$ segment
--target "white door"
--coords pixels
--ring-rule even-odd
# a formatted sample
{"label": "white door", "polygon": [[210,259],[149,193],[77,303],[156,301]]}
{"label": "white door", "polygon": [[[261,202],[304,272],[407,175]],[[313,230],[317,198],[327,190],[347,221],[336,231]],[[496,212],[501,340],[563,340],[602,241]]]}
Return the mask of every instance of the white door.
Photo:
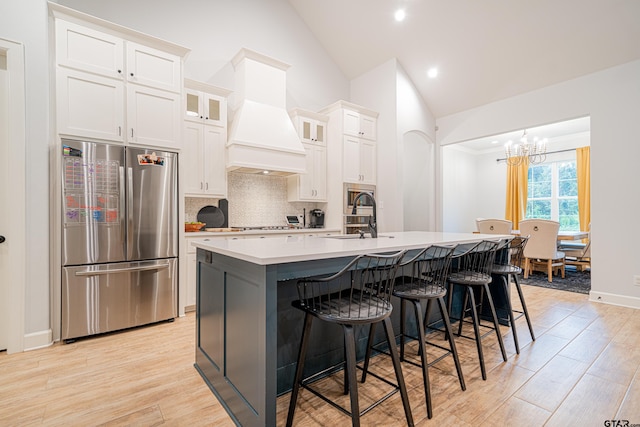
{"label": "white door", "polygon": [[0,347],[10,353],[24,351],[24,299],[26,283],[25,216],[25,117],[24,50],[21,44],[0,39],[0,234],[7,239],[0,245]]}
{"label": "white door", "polygon": [[9,278],[7,260],[8,262],[8,244],[4,242],[9,227],[8,214],[8,184],[9,180],[8,173],[8,134],[7,130],[8,116],[8,73],[6,69],[6,55],[0,50],[0,350],[6,350],[8,338],[8,288]]}

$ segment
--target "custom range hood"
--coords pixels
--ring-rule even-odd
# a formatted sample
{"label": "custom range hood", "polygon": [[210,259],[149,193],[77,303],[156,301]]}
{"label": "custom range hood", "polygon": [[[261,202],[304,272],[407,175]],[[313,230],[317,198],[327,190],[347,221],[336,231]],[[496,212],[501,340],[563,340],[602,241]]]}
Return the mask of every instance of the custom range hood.
{"label": "custom range hood", "polygon": [[227,170],[231,172],[265,173],[264,171],[277,175],[288,175],[306,172],[305,151],[286,109],[286,70],[289,65],[247,49],[243,49],[231,60],[235,70],[235,86],[236,106],[231,123],[227,145]]}

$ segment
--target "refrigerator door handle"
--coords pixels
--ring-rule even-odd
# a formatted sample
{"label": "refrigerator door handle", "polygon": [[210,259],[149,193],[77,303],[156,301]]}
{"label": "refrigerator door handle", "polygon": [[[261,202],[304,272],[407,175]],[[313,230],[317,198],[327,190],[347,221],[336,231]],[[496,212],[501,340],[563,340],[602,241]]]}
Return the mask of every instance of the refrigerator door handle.
{"label": "refrigerator door handle", "polygon": [[118,210],[120,226],[121,233],[120,233],[123,250],[123,254],[126,254],[127,249],[126,244],[126,221],[125,200],[125,177],[124,166],[119,166],[119,205]]}
{"label": "refrigerator door handle", "polygon": [[158,264],[143,266],[130,267],[124,268],[111,269],[88,271],[79,271],[75,272],[75,276],[93,276],[111,274],[115,273],[130,272],[146,271],[151,270],[160,270],[169,268],[170,263],[165,263],[163,264]]}
{"label": "refrigerator door handle", "polygon": [[127,167],[127,230],[127,243],[128,247],[126,248],[127,260],[132,258],[134,244],[131,232],[133,229],[133,167]]}

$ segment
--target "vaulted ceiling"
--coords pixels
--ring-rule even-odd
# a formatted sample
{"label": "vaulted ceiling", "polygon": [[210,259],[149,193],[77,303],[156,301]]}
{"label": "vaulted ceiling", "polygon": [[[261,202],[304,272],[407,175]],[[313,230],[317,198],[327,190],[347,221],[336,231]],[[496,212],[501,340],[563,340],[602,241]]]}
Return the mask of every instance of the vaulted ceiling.
{"label": "vaulted ceiling", "polygon": [[[436,118],[445,116],[635,60],[640,59],[640,0],[356,0],[288,0],[347,77],[352,79],[395,57],[408,74]],[[394,20],[394,12],[400,8],[405,9],[406,17],[401,23]],[[433,66],[440,70],[437,78],[427,78],[427,70]]]}

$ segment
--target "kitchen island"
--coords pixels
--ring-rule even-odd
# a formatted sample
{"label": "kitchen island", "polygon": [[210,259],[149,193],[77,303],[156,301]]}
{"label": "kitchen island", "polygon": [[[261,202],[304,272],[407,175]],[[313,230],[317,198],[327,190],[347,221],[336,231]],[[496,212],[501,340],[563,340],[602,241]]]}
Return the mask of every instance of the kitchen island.
{"label": "kitchen island", "polygon": [[[196,354],[195,367],[234,420],[244,426],[272,426],[276,424],[276,397],[291,389],[302,326],[303,314],[291,307],[291,301],[298,299],[295,284],[297,278],[330,274],[338,271],[357,255],[419,249],[432,245],[459,245],[472,244],[482,239],[495,240],[505,236],[464,233],[417,232],[381,233],[377,239],[368,238],[360,239],[353,235],[320,237],[304,235],[261,239],[219,240],[197,240],[192,243],[197,249]],[[313,333],[322,335],[321,344],[308,350],[305,374],[318,371],[340,360],[343,356],[342,337],[335,325],[327,325],[323,328],[314,326]],[[359,331],[357,338],[363,347],[367,331]]]}

